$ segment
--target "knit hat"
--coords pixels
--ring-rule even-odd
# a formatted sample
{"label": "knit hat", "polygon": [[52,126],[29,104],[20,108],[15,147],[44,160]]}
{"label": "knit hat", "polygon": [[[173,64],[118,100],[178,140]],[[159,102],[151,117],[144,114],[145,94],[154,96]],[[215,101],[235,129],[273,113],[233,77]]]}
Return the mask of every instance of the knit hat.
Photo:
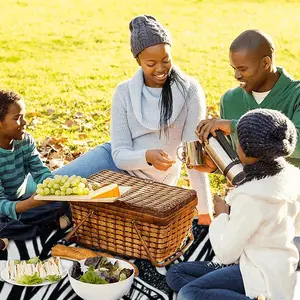
{"label": "knit hat", "polygon": [[148,15],[143,15],[135,17],[130,23],[129,26],[131,33],[130,41],[131,45],[131,51],[134,57],[136,58],[140,52],[149,47],[160,44],[167,44],[171,45],[171,37],[166,29],[164,29],[162,25],[152,16]]}
{"label": "knit hat", "polygon": [[244,114],[240,119],[237,125],[237,133],[239,142],[242,149],[247,157],[263,158],[268,158],[275,159],[273,158],[288,156],[292,154],[295,148],[297,140],[297,131],[293,123],[284,115],[279,111],[268,109],[255,109]]}

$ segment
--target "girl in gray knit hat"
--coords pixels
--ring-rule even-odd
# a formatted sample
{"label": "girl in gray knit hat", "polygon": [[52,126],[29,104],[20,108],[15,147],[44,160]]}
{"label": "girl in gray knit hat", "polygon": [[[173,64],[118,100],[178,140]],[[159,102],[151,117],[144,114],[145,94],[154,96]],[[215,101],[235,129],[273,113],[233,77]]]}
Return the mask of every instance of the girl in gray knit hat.
{"label": "girl in gray knit hat", "polygon": [[173,265],[167,273],[167,282],[174,291],[179,291],[178,300],[199,300],[203,299],[220,300],[234,299],[238,300],[249,299],[292,300],[296,278],[296,271],[299,255],[293,240],[296,234],[300,235],[300,170],[287,162],[285,158],[293,153],[297,140],[297,131],[293,123],[284,115],[278,111],[267,109],[255,109],[242,116],[237,125],[238,144],[237,148],[239,157],[244,166],[246,180],[228,194],[226,202],[219,197],[215,198],[215,211],[217,216],[212,222],[209,230],[210,240],[217,259],[212,262],[190,262]]}
{"label": "girl in gray knit hat", "polygon": [[[146,178],[171,185],[175,185],[180,176],[181,163],[176,156],[176,151],[182,142],[196,140],[195,129],[200,120],[206,117],[206,103],[204,93],[199,83],[179,70],[173,63],[171,52],[171,37],[167,30],[152,16],[146,15],[141,15],[133,18],[129,25],[131,51],[139,67],[133,77],[117,86],[113,98],[111,116],[111,143],[101,145],[60,169],[56,174],[78,175],[86,177],[104,169],[108,169],[119,172],[124,172],[137,177]],[[209,183],[207,175],[193,170],[188,170],[188,174],[192,187],[197,191],[198,199],[198,212],[202,215],[200,219],[204,225],[210,223],[210,217],[212,206]]]}

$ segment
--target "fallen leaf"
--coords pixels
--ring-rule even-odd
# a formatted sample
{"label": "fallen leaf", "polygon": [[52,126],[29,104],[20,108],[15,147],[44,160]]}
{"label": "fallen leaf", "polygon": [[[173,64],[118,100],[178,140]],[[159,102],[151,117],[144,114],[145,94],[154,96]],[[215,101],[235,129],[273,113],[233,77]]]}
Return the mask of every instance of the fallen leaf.
{"label": "fallen leaf", "polygon": [[51,115],[55,113],[55,109],[51,108],[47,109],[47,114],[50,115]]}
{"label": "fallen leaf", "polygon": [[88,138],[88,135],[84,133],[79,134],[78,136],[80,139],[84,139]]}
{"label": "fallen leaf", "polygon": [[76,112],[76,114],[74,116],[75,120],[76,118],[80,118],[84,117],[84,114],[82,112]]}
{"label": "fallen leaf", "polygon": [[67,120],[65,123],[66,126],[71,127],[74,125],[76,125],[76,122],[73,120]]}
{"label": "fallen leaf", "polygon": [[64,160],[62,159],[51,159],[49,162],[49,166],[51,170],[62,167],[64,164]]}

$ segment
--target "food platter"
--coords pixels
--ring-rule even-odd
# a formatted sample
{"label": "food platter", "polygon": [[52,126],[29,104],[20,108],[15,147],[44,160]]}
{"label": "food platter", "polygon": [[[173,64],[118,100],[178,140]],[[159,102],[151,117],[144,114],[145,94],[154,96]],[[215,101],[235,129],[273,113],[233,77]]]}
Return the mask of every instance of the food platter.
{"label": "food platter", "polygon": [[6,267],[1,272],[1,278],[8,283],[19,286],[28,287],[35,287],[44,286],[57,283],[67,275],[68,270],[72,263],[69,261],[60,259],[62,272],[61,276],[61,279],[60,279],[56,281],[48,281],[48,280],[38,284],[28,284],[20,283],[13,279],[9,278],[8,264],[8,260]]}
{"label": "food platter", "polygon": [[[90,195],[78,195],[62,196],[58,196],[50,195],[46,196],[36,195],[33,200],[57,201],[67,201],[86,202],[100,202],[111,203],[116,201],[119,197],[101,198],[94,198],[92,199]],[[131,187],[127,186],[119,186],[120,194],[121,196],[125,193],[131,189]]]}

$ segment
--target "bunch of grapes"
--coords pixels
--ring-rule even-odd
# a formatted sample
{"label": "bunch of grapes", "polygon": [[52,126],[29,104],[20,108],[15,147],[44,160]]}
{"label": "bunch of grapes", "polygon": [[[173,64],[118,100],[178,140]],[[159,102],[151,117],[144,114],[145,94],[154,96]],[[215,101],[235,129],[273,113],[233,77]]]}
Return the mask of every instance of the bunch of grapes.
{"label": "bunch of grapes", "polygon": [[66,175],[62,176],[63,175],[55,175],[54,178],[46,178],[42,183],[37,185],[37,194],[42,196],[53,195],[58,196],[81,195],[88,195],[90,191],[88,184],[87,179],[79,176],[74,175],[70,177]]}

